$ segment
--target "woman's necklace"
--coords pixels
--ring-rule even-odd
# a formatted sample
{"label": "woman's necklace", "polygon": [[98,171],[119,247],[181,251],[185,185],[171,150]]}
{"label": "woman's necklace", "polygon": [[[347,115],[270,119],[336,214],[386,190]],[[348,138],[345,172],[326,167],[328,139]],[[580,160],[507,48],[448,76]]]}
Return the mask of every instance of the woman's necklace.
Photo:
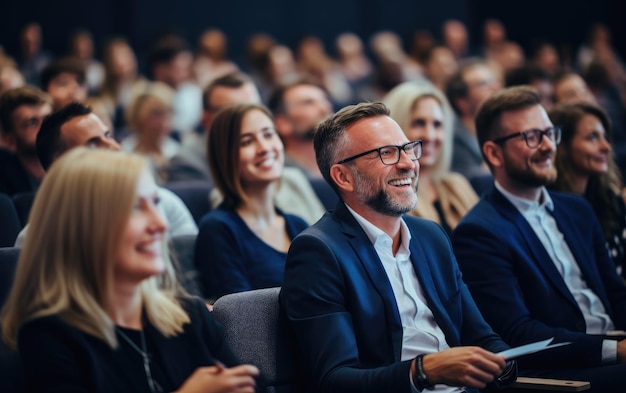
{"label": "woman's necklace", "polygon": [[144,368],[147,380],[151,393],[161,393],[162,390],[159,384],[153,378],[151,374],[150,361],[148,353],[143,328],[140,332],[141,344],[142,348],[140,349],[121,329],[116,326],[115,329],[124,340],[136,351],[142,356]]}

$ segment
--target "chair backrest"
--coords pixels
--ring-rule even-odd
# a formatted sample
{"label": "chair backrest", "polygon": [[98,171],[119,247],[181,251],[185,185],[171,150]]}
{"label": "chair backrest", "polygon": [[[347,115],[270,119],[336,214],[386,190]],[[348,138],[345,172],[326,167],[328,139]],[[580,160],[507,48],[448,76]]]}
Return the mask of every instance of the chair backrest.
{"label": "chair backrest", "polygon": [[28,223],[28,219],[30,212],[36,193],[37,192],[23,192],[12,195],[13,202],[22,226],[23,227]]}
{"label": "chair backrest", "polygon": [[326,181],[326,180],[320,177],[310,177],[309,180],[313,189],[323,205],[326,210],[334,209],[339,199],[338,195]]}
{"label": "chair backrest", "polygon": [[176,194],[183,202],[186,205],[195,221],[197,225],[201,218],[210,211],[211,207],[209,200],[209,195],[213,187],[211,183],[206,181],[194,181],[184,181],[169,183],[165,185],[165,187]]}
{"label": "chair backrest", "polygon": [[[25,391],[25,384],[24,373],[18,353],[6,347],[3,341],[0,338],[0,390],[5,393],[17,393]],[[20,248],[16,247],[5,247],[0,249],[0,309],[3,307],[11,288],[17,263],[19,258]]]}
{"label": "chair backrest", "polygon": [[295,342],[287,323],[286,317],[282,314],[279,304],[279,297],[280,287],[230,294],[223,296],[216,301],[213,307],[213,314],[216,320],[222,324],[225,330],[226,338],[234,352],[242,363],[253,364],[260,369],[266,393],[291,393],[303,390],[296,388],[296,372],[297,368],[295,352]]}
{"label": "chair backrest", "polygon": [[2,247],[0,250],[0,310],[3,306],[11,289],[20,252],[20,248],[16,247]]}
{"label": "chair backrest", "polygon": [[185,289],[191,294],[201,297],[203,296],[200,286],[197,269],[196,271],[193,258],[195,247],[196,235],[184,235],[182,236],[177,236],[171,239],[171,244],[170,251],[176,264],[178,278]]}
{"label": "chair backrest", "polygon": [[13,246],[18,235],[22,227],[17,213],[11,197],[3,193],[0,193],[0,247],[9,247]]}

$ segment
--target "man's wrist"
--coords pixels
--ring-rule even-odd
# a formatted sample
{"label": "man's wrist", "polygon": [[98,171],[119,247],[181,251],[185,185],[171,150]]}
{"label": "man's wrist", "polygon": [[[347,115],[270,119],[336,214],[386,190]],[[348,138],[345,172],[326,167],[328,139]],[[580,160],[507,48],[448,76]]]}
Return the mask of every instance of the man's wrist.
{"label": "man's wrist", "polygon": [[434,385],[429,382],[423,368],[423,357],[426,355],[419,355],[415,358],[414,365],[413,381],[416,388],[421,391],[427,389],[425,390],[430,390],[434,389]]}

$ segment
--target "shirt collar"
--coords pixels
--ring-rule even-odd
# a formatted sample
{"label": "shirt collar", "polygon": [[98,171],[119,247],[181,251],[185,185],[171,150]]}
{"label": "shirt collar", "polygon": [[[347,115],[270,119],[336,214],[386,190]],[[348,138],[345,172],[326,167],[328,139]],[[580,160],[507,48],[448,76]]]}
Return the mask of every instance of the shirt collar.
{"label": "shirt collar", "polygon": [[542,186],[540,191],[541,193],[538,201],[531,200],[517,196],[505,190],[499,182],[495,181],[495,185],[496,189],[502,193],[522,214],[528,212],[537,210],[541,208],[546,208],[547,210],[552,212],[554,209],[554,205],[552,200],[546,188]]}
{"label": "shirt collar", "polygon": [[[386,239],[391,240],[390,236],[360,215],[349,206],[345,204],[348,210],[353,216],[357,222],[361,227],[370,241],[374,245],[381,240]],[[401,244],[398,253],[408,253],[411,238],[411,234],[404,220],[401,217],[401,225],[400,229],[401,235]]]}

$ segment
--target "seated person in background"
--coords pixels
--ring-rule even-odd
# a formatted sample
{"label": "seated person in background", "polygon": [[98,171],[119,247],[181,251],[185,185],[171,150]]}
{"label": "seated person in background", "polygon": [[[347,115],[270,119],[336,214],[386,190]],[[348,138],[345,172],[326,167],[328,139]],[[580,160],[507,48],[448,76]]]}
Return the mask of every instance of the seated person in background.
{"label": "seated person in background", "polygon": [[562,103],[585,102],[596,105],[598,104],[587,84],[584,80],[578,73],[571,71],[563,71],[555,76],[553,82],[555,103]]}
{"label": "seated person in background", "polygon": [[450,171],[453,145],[452,114],[449,104],[441,92],[430,83],[420,82],[405,82],[390,91],[383,101],[390,110],[390,115],[402,128],[409,140],[422,140],[423,155],[420,159],[420,174],[418,192],[419,203],[409,214],[433,220],[442,226],[449,235],[460,220],[478,201],[478,197],[470,184],[464,176]]}
{"label": "seated person in background", "polygon": [[[173,182],[191,180],[205,180],[212,182],[210,171],[207,162],[207,144],[208,132],[215,116],[220,110],[229,105],[240,103],[247,103],[262,104],[257,88],[248,76],[240,72],[235,72],[223,76],[212,81],[203,93],[203,102],[202,125],[204,132],[200,137],[195,134],[187,135],[180,150],[170,161],[168,167],[168,181]],[[323,215],[325,210],[305,174],[299,169],[295,167],[284,167],[280,181],[281,186],[275,196],[275,202],[278,208],[287,213],[297,214],[311,225]],[[210,198],[211,204],[215,207],[221,203],[221,196],[215,189]]]}
{"label": "seated person in background", "polygon": [[615,329],[626,329],[626,287],[618,275],[606,249],[602,230],[589,204],[580,196],[546,191],[546,186],[558,177],[554,162],[561,129],[554,127],[540,103],[540,96],[533,87],[520,86],[506,89],[495,94],[482,105],[475,122],[483,154],[494,175],[495,185],[461,221],[453,233],[452,241],[464,278],[485,319],[508,344],[515,346],[550,338],[571,344],[520,359],[521,375],[590,381],[592,392],[623,392],[626,381],[626,340],[618,341],[607,336]]}
{"label": "seated person in background", "polygon": [[36,138],[43,120],[52,111],[51,98],[45,93],[37,88],[30,86],[25,86],[7,91],[0,96],[0,130],[5,148],[0,148],[0,192],[10,195],[22,192],[36,191],[45,172],[41,165],[37,156],[36,145]]}
{"label": "seated person in background", "polygon": [[75,58],[64,58],[55,61],[50,64],[42,71],[41,78],[41,87],[52,97],[53,103],[53,110],[56,111],[73,102],[79,102],[83,103],[87,97],[87,86],[85,65],[79,60]]}
{"label": "seated person in background", "polygon": [[554,124],[560,125],[562,138],[556,157],[557,178],[551,188],[558,191],[571,192],[584,196],[591,205],[600,223],[607,242],[607,247],[619,274],[626,278],[626,207],[623,196],[623,188],[620,174],[613,159],[611,143],[611,126],[607,115],[599,107],[586,103],[579,103],[559,105],[549,112],[549,117]]}
{"label": "seated person in background", "polygon": [[122,150],[138,153],[149,157],[157,178],[157,182],[161,185],[167,182],[167,168],[169,161],[178,151],[180,147],[180,143],[172,137],[172,116],[174,91],[168,86],[162,83],[155,82],[149,85],[146,91],[136,96],[131,102],[126,112],[129,128],[131,133],[121,141]]}
{"label": "seated person in background", "polygon": [[6,343],[20,352],[30,392],[67,391],[112,392],[194,392],[201,388],[203,392],[254,392],[256,366],[240,365],[224,339],[223,332],[200,299],[186,296],[177,284],[167,252],[166,237],[167,223],[157,207],[159,200],[157,188],[144,160],[139,156],[102,150],[93,151],[81,148],[68,153],[56,162],[46,176],[35,200],[31,216],[31,233],[21,253],[13,287],[2,316],[2,329]]}
{"label": "seated person in background", "polygon": [[474,120],[479,107],[485,100],[501,88],[501,82],[491,65],[482,59],[472,58],[460,62],[458,71],[448,80],[446,87],[446,95],[456,114],[456,118],[453,127],[454,132],[452,170],[462,174],[470,180],[476,177],[490,175],[481,153],[477,140]]}
{"label": "seated person in background", "polygon": [[287,166],[292,166],[300,168],[310,177],[320,177],[319,170],[316,164],[313,143],[314,131],[319,122],[330,116],[333,112],[333,108],[327,92],[322,86],[310,79],[303,77],[281,85],[274,90],[268,100],[268,106],[274,116],[277,130],[285,144]]}
{"label": "seated person in background", "polygon": [[318,126],[315,136],[315,149],[321,173],[342,198],[335,209],[294,239],[288,254],[280,300],[296,336],[302,363],[311,392],[409,393],[434,388],[439,392],[475,392],[492,382],[504,385],[516,380],[515,362],[507,364],[504,358],[493,353],[509,348],[483,320],[463,281],[448,239],[441,227],[428,220],[402,215],[414,209],[417,199],[416,186],[422,149],[419,141],[410,142],[398,124],[390,118],[388,109],[382,103],[364,103],[344,108]]}
{"label": "seated person in background", "polygon": [[[111,131],[89,108],[77,103],[73,103],[47,117],[42,124],[41,131],[37,137],[37,151],[39,159],[44,168],[48,169],[55,160],[71,149],[78,146],[116,150],[121,150],[119,146],[112,136]],[[198,230],[193,218],[187,208],[177,195],[166,189],[159,187],[158,191],[161,202],[158,206],[162,214],[168,222],[168,235],[172,237],[197,234]],[[19,235],[15,246],[22,246],[26,236],[27,225]]]}
{"label": "seated person in background", "polygon": [[554,88],[551,75],[544,69],[534,65],[525,65],[511,70],[506,73],[505,80],[505,86],[509,87],[521,85],[530,85],[535,88],[539,92],[541,99],[541,104],[545,110],[550,110],[554,104]]}
{"label": "seated person in background", "polygon": [[258,90],[252,81],[246,74],[239,72],[234,72],[215,79],[209,83],[203,93],[202,101],[201,134],[190,133],[184,136],[181,147],[177,153],[170,161],[167,169],[168,173],[168,181],[173,182],[192,180],[203,180],[212,181],[209,167],[207,165],[207,155],[206,148],[209,129],[216,114],[226,106],[238,103],[262,103]]}
{"label": "seated person in background", "polygon": [[209,164],[216,185],[224,199],[220,206],[210,212],[201,220],[194,256],[196,268],[199,272],[206,296],[211,299],[230,293],[279,286],[282,282],[286,254],[293,238],[309,225],[299,217],[284,213],[275,206],[274,197],[284,164],[284,147],[275,129],[271,114],[260,104],[240,104],[227,107],[218,113],[209,131],[208,148]]}

